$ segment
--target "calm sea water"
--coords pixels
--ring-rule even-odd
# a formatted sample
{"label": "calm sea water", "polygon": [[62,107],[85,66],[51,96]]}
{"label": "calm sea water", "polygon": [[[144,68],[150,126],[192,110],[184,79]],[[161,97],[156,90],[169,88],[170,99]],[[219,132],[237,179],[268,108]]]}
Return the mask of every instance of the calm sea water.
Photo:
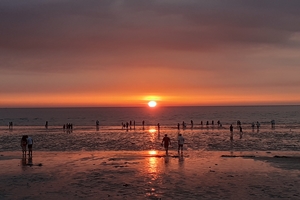
{"label": "calm sea water", "polygon": [[[34,146],[36,150],[56,151],[101,150],[140,150],[161,149],[160,143],[164,134],[168,134],[175,144],[179,132],[183,134],[186,140],[185,149],[189,150],[209,150],[268,151],[300,151],[300,106],[238,106],[236,107],[157,107],[153,109],[148,107],[142,108],[0,108],[0,133],[1,151],[15,151],[20,150],[19,143],[21,136],[25,134],[30,135],[34,138],[35,142]],[[229,141],[229,125],[234,123],[234,142]],[[241,120],[244,133],[240,139],[239,131],[236,125],[237,120]],[[62,130],[62,126],[67,123],[73,123],[73,131]],[[187,129],[183,129],[177,130],[177,123],[182,124],[183,120],[187,125]],[[252,129],[251,123],[259,121],[261,125],[260,129]],[[122,129],[121,123],[132,122],[132,126],[127,129]],[[271,120],[275,120],[276,124],[275,128],[271,128]],[[9,122],[13,122],[13,128],[9,130],[8,126]],[[97,128],[95,125],[98,119],[101,125]],[[217,126],[217,121],[222,122],[222,127]],[[48,129],[44,126],[46,121],[48,121]],[[194,123],[194,128],[191,127],[191,119]],[[145,127],[142,127],[142,121],[145,121]],[[157,124],[159,123],[161,127],[158,131]],[[177,146],[173,145],[174,151]],[[209,123],[208,127],[206,124],[207,120]],[[200,125],[201,121],[205,125]]]}
{"label": "calm sea water", "polygon": [[159,123],[163,126],[173,126],[184,121],[188,123],[193,120],[195,124],[200,124],[201,121],[211,123],[212,119],[216,123],[219,119],[223,125],[234,123],[238,120],[245,124],[249,124],[258,121],[262,124],[269,124],[272,119],[274,119],[278,125],[295,126],[300,126],[300,106],[250,106],[244,107],[240,107],[164,107],[150,108],[146,107],[136,108],[119,108],[115,107],[89,108],[20,108],[0,108],[0,126],[8,126],[8,124],[11,120],[16,126],[43,126],[47,120],[50,126],[61,126],[65,123],[72,123],[77,126],[91,126],[95,125],[96,120],[99,120],[101,126],[118,126],[123,122],[136,121],[136,125],[141,125],[143,119],[147,125],[155,125]]}

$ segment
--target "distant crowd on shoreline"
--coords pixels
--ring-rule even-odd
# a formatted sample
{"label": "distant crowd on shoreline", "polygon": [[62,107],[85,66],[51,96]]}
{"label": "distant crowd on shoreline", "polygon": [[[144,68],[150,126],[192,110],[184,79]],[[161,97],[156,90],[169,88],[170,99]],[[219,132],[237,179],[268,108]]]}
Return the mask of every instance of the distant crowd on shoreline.
{"label": "distant crowd on shoreline", "polygon": [[[28,135],[23,135],[21,140],[21,144],[23,156],[27,157],[26,156],[27,146],[28,145],[29,154],[28,155],[32,157],[32,150],[33,140],[32,138],[27,136]],[[166,133],[161,143],[161,145],[165,148],[166,154],[167,156],[168,152],[168,149],[171,144],[171,140]],[[178,131],[178,139],[177,137],[178,143],[178,153],[181,151],[182,154],[183,150],[184,139],[181,133]],[[122,129],[131,129],[132,125],[133,126],[134,130],[136,125],[135,121],[129,121],[131,122],[122,123]],[[240,120],[236,121],[236,126],[239,131],[240,139],[242,139],[243,135],[243,131],[242,124]],[[183,130],[187,128],[187,124],[183,121],[182,124],[178,123],[177,125],[177,129],[180,130],[182,128]],[[258,132],[261,126],[258,120],[255,124],[254,121],[251,125],[252,129],[258,128],[257,129]],[[66,129],[70,131],[73,129],[73,124],[69,123],[63,125],[63,129],[65,130]],[[230,132],[230,140],[232,143],[233,139],[234,128],[232,123],[229,128]],[[271,127],[275,129],[275,120],[271,120]],[[210,125],[215,126],[214,121],[211,122],[211,125],[208,120],[205,125],[208,126]],[[194,124],[192,119],[189,127],[192,129],[194,128]],[[158,131],[158,135],[160,135],[160,125],[158,122],[157,127]],[[221,121],[217,121],[217,125],[218,127],[222,127]],[[96,124],[97,129],[98,129],[100,125],[99,120],[98,121],[97,119]],[[142,126],[144,131],[145,125],[145,121],[142,121]],[[45,127],[48,128],[48,121],[46,121]],[[9,123],[9,128],[12,128],[12,122]],[[200,126],[204,126],[203,122],[201,120]]]}
{"label": "distant crowd on shoreline", "polygon": [[[176,128],[174,125],[174,128],[185,130],[189,127],[190,129],[203,128],[215,128],[215,124],[213,119],[210,124],[209,120],[204,124],[202,120],[198,125],[201,127],[196,127],[193,120],[191,120],[189,125],[184,121],[181,123],[177,123],[177,124]],[[130,130],[135,130],[136,128],[136,122],[134,121],[130,121],[128,122],[122,122],[121,125],[121,129]],[[63,124],[62,130],[72,131],[73,129],[73,124],[71,123],[66,123],[68,124]],[[255,122],[251,122],[251,128],[255,130],[255,126],[259,131],[261,125],[259,121]],[[240,120],[237,120],[236,124],[238,129],[242,129],[242,124]],[[226,129],[218,119],[216,126],[217,124],[217,128],[222,128]],[[9,122],[8,126],[10,131],[13,129],[13,122]],[[100,124],[99,120],[96,120],[96,127],[98,131],[100,127]],[[270,122],[271,124],[271,128],[275,128],[275,120],[271,120]],[[145,128],[145,121],[142,121],[141,126],[144,131]],[[156,124],[158,130],[162,129],[161,128],[160,122]],[[48,129],[49,125],[48,121],[46,121],[45,126],[46,129]],[[232,123],[231,123],[230,127],[234,124]]]}

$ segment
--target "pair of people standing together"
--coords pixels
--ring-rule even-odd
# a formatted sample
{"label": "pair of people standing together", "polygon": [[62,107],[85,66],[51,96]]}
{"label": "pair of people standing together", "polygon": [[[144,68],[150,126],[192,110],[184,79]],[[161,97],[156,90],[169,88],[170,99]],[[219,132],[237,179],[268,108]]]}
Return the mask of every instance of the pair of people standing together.
{"label": "pair of people standing together", "polygon": [[[168,149],[171,144],[171,140],[170,139],[167,135],[166,133],[162,141],[161,145],[163,145],[166,151],[166,154],[168,154]],[[178,153],[179,153],[180,149],[182,154],[183,150],[184,139],[181,133],[180,135],[179,133],[178,138]]]}
{"label": "pair of people standing together", "polygon": [[27,144],[28,146],[28,151],[29,151],[28,155],[31,156],[32,156],[32,152],[33,140],[30,136],[28,137],[27,135],[23,135],[21,140],[21,144],[23,156],[26,156],[27,148]]}

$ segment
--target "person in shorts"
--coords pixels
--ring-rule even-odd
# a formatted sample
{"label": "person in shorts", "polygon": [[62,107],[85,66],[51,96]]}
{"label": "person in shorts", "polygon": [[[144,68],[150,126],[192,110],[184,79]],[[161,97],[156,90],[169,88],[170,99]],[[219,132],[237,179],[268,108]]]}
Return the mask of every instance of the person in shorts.
{"label": "person in shorts", "polygon": [[23,135],[21,141],[20,145],[22,149],[22,153],[24,157],[24,154],[26,157],[26,153],[27,149],[26,150],[27,142],[27,136],[25,135]]}
{"label": "person in shorts", "polygon": [[28,148],[29,154],[27,155],[32,156],[32,149],[33,143],[33,139],[29,136],[27,139]]}
{"label": "person in shorts", "polygon": [[183,151],[184,138],[181,133],[180,135],[179,133],[178,140],[178,154],[181,149],[181,154]]}
{"label": "person in shorts", "polygon": [[165,149],[166,153],[167,155],[168,153],[168,149],[170,144],[171,146],[171,141],[169,137],[168,137],[166,133],[162,141],[161,145],[163,145]]}

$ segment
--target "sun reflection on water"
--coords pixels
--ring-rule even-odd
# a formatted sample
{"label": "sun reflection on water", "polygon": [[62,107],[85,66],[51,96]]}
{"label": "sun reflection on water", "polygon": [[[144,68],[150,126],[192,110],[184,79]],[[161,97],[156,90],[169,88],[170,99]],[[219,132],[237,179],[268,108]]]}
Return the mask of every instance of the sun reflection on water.
{"label": "sun reflection on water", "polygon": [[157,178],[157,158],[155,157],[149,157],[149,161],[148,174],[150,174],[152,176],[151,180],[156,180]]}
{"label": "sun reflection on water", "polygon": [[153,198],[158,199],[159,194],[156,192],[159,192],[162,184],[161,173],[161,166],[162,168],[161,163],[162,165],[160,158],[155,155],[158,155],[158,151],[154,150],[150,150],[149,152],[148,150],[148,155],[145,170],[147,171],[145,171],[147,179],[147,186],[145,190],[146,191],[145,195],[148,197],[152,197]]}
{"label": "sun reflection on water", "polygon": [[155,128],[151,127],[148,129],[148,130],[150,138],[150,140],[153,144],[155,142],[157,134],[156,135],[157,130]]}
{"label": "sun reflection on water", "polygon": [[158,159],[157,161],[158,158],[154,155],[157,155],[158,152],[155,150],[152,150],[148,151],[149,156],[150,155],[148,159],[149,159],[148,162],[148,174],[151,174],[152,178],[152,180],[155,180],[157,177]]}
{"label": "sun reflection on water", "polygon": [[157,155],[157,151],[155,150],[152,150],[148,151],[149,155]]}
{"label": "sun reflection on water", "polygon": [[148,131],[150,132],[148,133],[155,133],[156,131],[156,129],[152,128],[151,127]]}

